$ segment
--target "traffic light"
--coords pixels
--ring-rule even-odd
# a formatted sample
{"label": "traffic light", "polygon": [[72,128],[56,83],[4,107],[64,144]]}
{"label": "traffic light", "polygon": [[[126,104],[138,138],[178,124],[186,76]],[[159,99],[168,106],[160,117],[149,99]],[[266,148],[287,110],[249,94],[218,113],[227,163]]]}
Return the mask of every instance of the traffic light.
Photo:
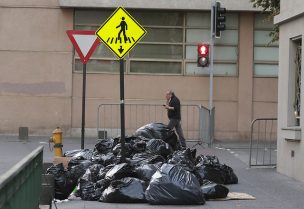
{"label": "traffic light", "polygon": [[209,45],[207,44],[198,44],[198,53],[197,66],[200,67],[207,67],[209,64]]}
{"label": "traffic light", "polygon": [[220,38],[221,34],[221,31],[224,31],[226,28],[225,24],[226,18],[224,15],[226,12],[226,8],[222,8],[220,2],[216,2],[215,9],[215,37]]}

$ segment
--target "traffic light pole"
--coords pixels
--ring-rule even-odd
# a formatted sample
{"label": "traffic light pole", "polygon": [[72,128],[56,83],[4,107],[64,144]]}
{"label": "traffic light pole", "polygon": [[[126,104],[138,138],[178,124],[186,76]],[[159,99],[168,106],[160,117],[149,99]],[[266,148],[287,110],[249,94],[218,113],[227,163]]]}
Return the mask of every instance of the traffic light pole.
{"label": "traffic light pole", "polygon": [[214,0],[212,0],[211,7],[211,27],[210,38],[211,36],[210,43],[210,57],[209,74],[209,109],[211,113],[211,111],[213,107],[213,70],[214,64],[213,66],[214,60],[214,49],[215,31],[215,9],[216,1]]}

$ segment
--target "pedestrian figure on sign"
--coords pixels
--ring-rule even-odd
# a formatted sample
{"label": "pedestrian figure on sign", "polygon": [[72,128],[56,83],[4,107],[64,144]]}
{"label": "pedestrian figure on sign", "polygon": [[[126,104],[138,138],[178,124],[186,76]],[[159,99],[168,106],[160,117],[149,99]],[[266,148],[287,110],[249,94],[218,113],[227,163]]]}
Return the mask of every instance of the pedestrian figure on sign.
{"label": "pedestrian figure on sign", "polygon": [[120,18],[123,20],[119,23],[121,24],[119,25],[115,28],[119,28],[120,26],[120,30],[118,34],[118,39],[121,40],[121,39],[120,37],[121,33],[123,33],[125,44],[128,39],[126,35],[126,31],[128,28],[126,21],[125,23],[125,19],[124,17]]}
{"label": "pedestrian figure on sign", "polygon": [[177,98],[172,90],[168,90],[170,91],[166,92],[166,99],[167,101],[165,105],[163,106],[167,109],[168,113],[169,122],[168,127],[171,131],[172,130],[175,128],[175,130],[178,136],[180,145],[182,149],[185,149],[186,147],[186,143],[181,125],[181,109],[180,100]]}

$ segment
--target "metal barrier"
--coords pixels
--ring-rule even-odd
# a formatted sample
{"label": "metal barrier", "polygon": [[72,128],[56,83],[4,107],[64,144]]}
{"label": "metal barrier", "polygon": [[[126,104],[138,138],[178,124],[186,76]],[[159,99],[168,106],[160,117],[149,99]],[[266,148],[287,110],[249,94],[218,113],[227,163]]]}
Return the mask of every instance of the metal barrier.
{"label": "metal barrier", "polygon": [[250,146],[249,163],[249,167],[256,166],[276,166],[276,155],[277,129],[276,131],[277,123],[277,118],[260,118],[254,120],[251,124],[251,133]]}
{"label": "metal barrier", "polygon": [[41,180],[43,157],[43,146],[40,146],[18,163],[5,173],[0,176],[0,209],[39,209],[39,203],[41,187]]}
{"label": "metal barrier", "polygon": [[[197,105],[182,105],[181,108],[182,126],[184,133],[185,137],[188,141],[192,141],[202,143],[206,143],[210,146],[212,142],[213,136],[213,132],[211,133],[209,132],[214,130],[213,128],[214,120],[210,120],[210,112],[207,108]],[[162,104],[125,104],[125,125],[126,135],[131,135],[140,127],[146,124],[154,122],[168,124],[167,111]],[[97,112],[97,132],[100,139],[104,138],[113,137],[120,135],[120,107],[118,103],[114,104],[99,104]],[[214,113],[214,107],[213,110]]]}

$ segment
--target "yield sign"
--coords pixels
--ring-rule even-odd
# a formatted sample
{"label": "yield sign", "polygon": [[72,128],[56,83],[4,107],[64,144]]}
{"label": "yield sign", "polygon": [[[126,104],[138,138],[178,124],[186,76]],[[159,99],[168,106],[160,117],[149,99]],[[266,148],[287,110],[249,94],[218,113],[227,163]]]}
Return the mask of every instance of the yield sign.
{"label": "yield sign", "polygon": [[67,30],[66,32],[73,45],[79,56],[83,64],[86,64],[93,53],[100,42],[98,38],[95,34],[95,31],[74,30]]}

